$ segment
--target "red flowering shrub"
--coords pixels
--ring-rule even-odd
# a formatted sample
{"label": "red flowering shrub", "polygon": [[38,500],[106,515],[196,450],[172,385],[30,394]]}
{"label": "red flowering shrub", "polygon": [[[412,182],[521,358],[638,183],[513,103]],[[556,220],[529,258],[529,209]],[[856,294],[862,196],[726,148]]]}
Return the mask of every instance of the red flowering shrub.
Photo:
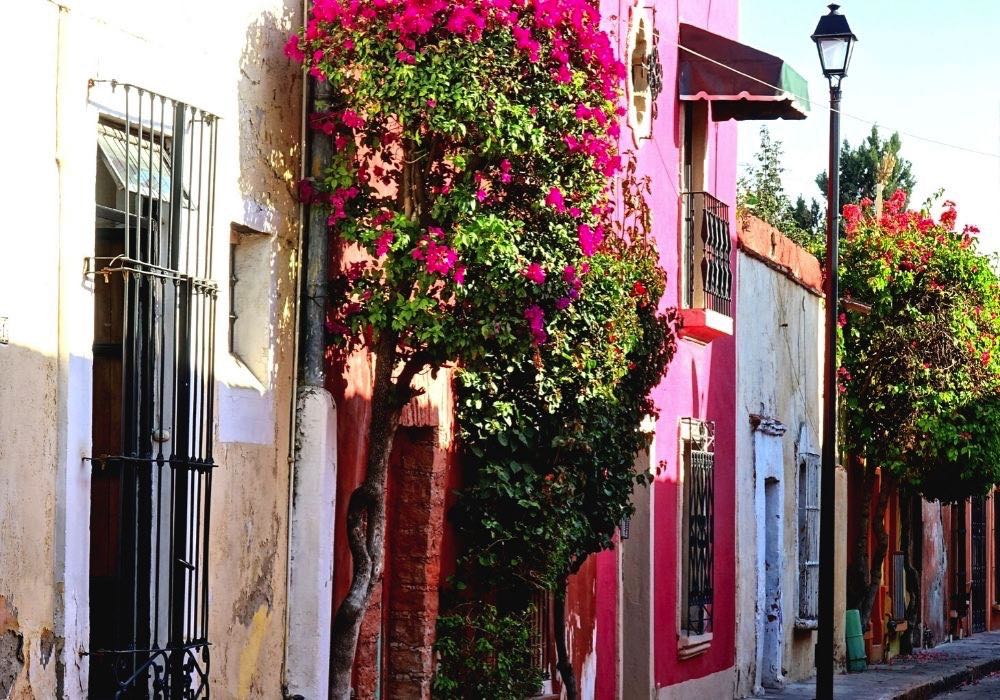
{"label": "red flowering shrub", "polygon": [[846,389],[847,425],[844,433],[854,453],[866,457],[871,468],[879,466],[900,484],[928,498],[950,501],[985,492],[1000,480],[1000,286],[991,259],[977,252],[974,226],[955,231],[956,207],[948,200],[936,220],[925,211],[905,210],[905,194],[898,190],[887,202],[879,218],[869,206],[845,206],[843,295],[872,305],[869,315],[851,314],[843,330],[843,366],[840,381]]}

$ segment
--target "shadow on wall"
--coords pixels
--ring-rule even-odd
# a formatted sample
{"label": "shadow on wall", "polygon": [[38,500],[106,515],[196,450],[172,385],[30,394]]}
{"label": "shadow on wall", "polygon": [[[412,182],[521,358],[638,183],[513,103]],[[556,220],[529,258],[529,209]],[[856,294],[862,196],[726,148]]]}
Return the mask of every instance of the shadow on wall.
{"label": "shadow on wall", "polygon": [[288,37],[300,23],[298,12],[287,7],[280,16],[270,13],[264,14],[248,27],[243,51],[240,60],[240,77],[238,88],[240,191],[244,199],[243,223],[261,232],[280,236],[291,242],[296,239],[298,212],[296,189],[300,173],[301,139],[301,115],[303,82],[301,69],[286,57],[283,49]]}
{"label": "shadow on wall", "polygon": [[238,317],[233,332],[251,335],[248,351],[234,348],[242,361],[265,388],[273,387],[281,374],[287,378],[293,364],[297,255],[300,213],[296,192],[301,169],[302,71],[283,54],[288,35],[302,22],[298,10],[286,6],[281,14],[264,13],[248,26],[239,65],[238,98],[238,186],[242,201],[242,220],[233,227],[230,250],[239,264],[236,289],[244,308],[233,307]]}

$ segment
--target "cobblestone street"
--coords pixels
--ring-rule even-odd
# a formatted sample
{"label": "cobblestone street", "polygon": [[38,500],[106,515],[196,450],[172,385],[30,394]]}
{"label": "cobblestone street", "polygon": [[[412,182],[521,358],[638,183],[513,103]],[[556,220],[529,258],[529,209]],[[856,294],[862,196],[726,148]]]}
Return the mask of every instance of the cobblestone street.
{"label": "cobblestone street", "polygon": [[[919,652],[913,656],[897,659],[890,664],[870,667],[867,672],[836,675],[834,681],[834,697],[855,700],[922,700],[935,697],[976,698],[1000,698],[1000,631],[978,634],[968,638]],[[767,695],[792,700],[812,700],[815,696],[814,679],[807,681],[790,684],[781,692],[768,691]]]}

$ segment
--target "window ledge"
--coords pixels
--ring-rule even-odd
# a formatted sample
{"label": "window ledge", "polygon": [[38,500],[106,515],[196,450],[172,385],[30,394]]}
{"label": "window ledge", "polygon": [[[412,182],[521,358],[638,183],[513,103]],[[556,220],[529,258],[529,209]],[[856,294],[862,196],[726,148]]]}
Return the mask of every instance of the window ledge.
{"label": "window ledge", "polygon": [[687,659],[707,652],[710,647],[713,636],[713,634],[709,633],[698,635],[687,635],[682,632],[678,639],[678,656],[682,659]]}
{"label": "window ledge", "polygon": [[688,339],[701,344],[707,344],[719,338],[733,335],[734,331],[733,319],[710,309],[702,309],[691,308],[680,310],[682,324],[678,331],[678,335],[682,338]]}
{"label": "window ledge", "polygon": [[795,629],[800,630],[818,630],[818,619],[810,619],[796,618],[794,625]]}

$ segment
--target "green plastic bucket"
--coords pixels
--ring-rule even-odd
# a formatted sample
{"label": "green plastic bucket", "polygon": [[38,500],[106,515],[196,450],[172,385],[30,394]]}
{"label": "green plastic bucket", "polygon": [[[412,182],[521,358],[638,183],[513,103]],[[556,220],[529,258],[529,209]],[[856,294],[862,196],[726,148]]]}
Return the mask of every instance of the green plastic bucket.
{"label": "green plastic bucket", "polygon": [[845,628],[847,651],[847,665],[848,671],[855,672],[865,671],[867,666],[859,611],[855,609],[846,610]]}

